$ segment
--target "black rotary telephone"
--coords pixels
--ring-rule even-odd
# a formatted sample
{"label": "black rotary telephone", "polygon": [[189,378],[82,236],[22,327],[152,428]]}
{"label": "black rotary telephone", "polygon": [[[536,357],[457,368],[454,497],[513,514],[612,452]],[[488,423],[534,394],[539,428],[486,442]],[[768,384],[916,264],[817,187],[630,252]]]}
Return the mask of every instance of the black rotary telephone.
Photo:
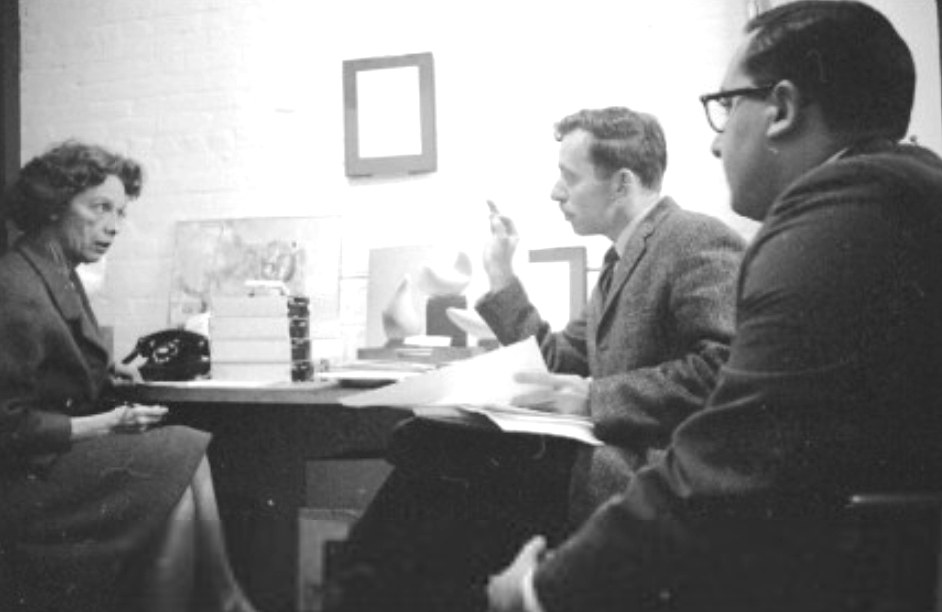
{"label": "black rotary telephone", "polygon": [[139,356],[144,357],[147,361],[138,368],[145,381],[181,381],[192,380],[208,374],[210,370],[210,352],[208,339],[201,334],[181,329],[170,329],[156,332],[140,338],[137,342],[134,350],[121,361],[125,364],[129,364]]}

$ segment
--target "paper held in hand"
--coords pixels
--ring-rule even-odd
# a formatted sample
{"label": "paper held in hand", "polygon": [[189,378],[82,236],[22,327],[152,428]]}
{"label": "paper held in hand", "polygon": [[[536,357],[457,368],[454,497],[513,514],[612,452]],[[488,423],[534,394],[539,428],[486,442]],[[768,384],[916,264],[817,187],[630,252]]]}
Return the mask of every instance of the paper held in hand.
{"label": "paper held in hand", "polygon": [[410,409],[419,414],[476,413],[484,416],[504,431],[523,432],[564,437],[593,445],[601,444],[592,432],[592,421],[587,418],[534,410],[512,405],[515,398],[539,390],[535,385],[518,383],[514,379],[514,373],[525,371],[548,371],[535,339],[531,338],[466,360],[456,362],[429,373],[411,377],[394,384],[343,398],[340,403],[349,407],[383,406]]}

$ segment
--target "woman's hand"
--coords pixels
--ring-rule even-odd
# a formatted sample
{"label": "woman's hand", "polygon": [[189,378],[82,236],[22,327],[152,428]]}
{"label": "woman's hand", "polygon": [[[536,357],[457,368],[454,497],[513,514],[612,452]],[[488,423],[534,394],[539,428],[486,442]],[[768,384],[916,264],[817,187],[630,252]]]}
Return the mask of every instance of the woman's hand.
{"label": "woman's hand", "polygon": [[115,363],[111,365],[112,383],[115,387],[122,386],[130,386],[144,381],[137,366],[131,364]]}
{"label": "woman's hand", "polygon": [[137,404],[128,404],[119,406],[108,412],[82,417],[75,417],[71,418],[72,430],[71,440],[75,441],[108,435],[116,433],[141,433],[158,424],[166,417],[168,410],[165,406],[149,406]]}
{"label": "woman's hand", "polygon": [[160,423],[165,417],[168,412],[168,407],[155,405],[151,406],[136,404],[127,404],[116,408],[111,412],[116,416],[117,422],[112,431],[126,433],[142,432]]}

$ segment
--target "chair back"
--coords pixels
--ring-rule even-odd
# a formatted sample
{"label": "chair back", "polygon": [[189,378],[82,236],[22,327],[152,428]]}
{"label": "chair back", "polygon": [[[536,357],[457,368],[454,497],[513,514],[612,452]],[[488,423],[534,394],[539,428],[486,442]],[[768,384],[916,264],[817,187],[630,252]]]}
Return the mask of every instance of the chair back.
{"label": "chair back", "polygon": [[942,491],[925,492],[883,492],[851,495],[847,508],[849,518],[848,549],[853,557],[853,599],[851,609],[893,612],[942,612],[942,530]]}

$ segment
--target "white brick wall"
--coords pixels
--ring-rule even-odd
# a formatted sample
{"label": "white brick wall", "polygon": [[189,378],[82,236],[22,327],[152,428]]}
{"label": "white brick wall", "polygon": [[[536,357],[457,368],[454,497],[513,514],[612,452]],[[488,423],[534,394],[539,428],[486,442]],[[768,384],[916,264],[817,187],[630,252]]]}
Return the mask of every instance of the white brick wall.
{"label": "white brick wall", "polygon": [[[348,352],[362,339],[367,252],[370,247],[433,242],[467,247],[476,266],[486,229],[485,198],[493,198],[518,221],[526,248],[578,243],[548,197],[557,170],[552,123],[564,114],[586,106],[624,104],[656,113],[665,125],[671,154],[666,189],[687,207],[711,212],[748,232],[752,228],[729,214],[720,165],[707,153],[711,137],[696,96],[717,86],[744,14],[744,0],[599,0],[534,2],[494,0],[455,4],[436,0],[348,0],[337,2],[303,0],[22,0],[22,139],[24,160],[65,136],[89,139],[133,155],[144,163],[148,174],[142,199],[133,205],[129,226],[108,258],[103,292],[95,299],[103,323],[116,325],[116,353],[126,352],[138,335],[166,326],[174,222],[225,217],[344,215],[342,288]],[[426,176],[350,181],[344,176],[341,73],[342,59],[433,51],[437,83],[439,172]],[[589,241],[590,256],[601,254],[599,244]]]}

